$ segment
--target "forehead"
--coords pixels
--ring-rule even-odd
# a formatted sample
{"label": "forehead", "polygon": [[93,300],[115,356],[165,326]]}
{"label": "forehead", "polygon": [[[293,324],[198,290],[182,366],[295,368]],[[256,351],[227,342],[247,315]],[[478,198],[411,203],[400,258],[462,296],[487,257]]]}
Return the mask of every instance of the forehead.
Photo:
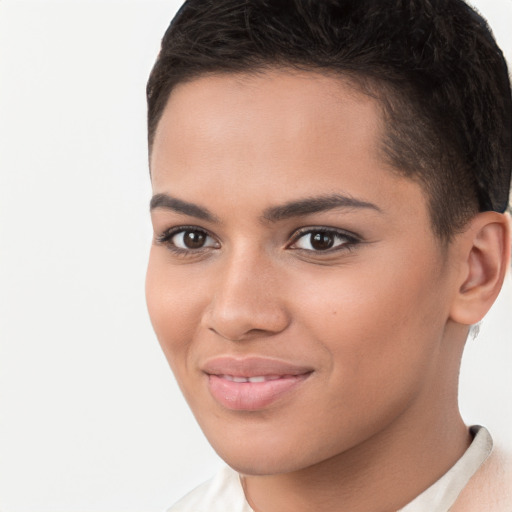
{"label": "forehead", "polygon": [[[354,83],[347,79],[308,72],[268,71],[263,73],[210,75],[179,85],[173,90],[156,131],[151,160],[154,193],[184,191],[195,199],[207,201],[209,190],[236,192],[253,200],[257,191],[265,191],[266,206],[282,203],[300,196],[331,193],[341,193],[369,200],[385,210],[388,204],[402,202],[399,194],[412,192],[424,203],[421,190],[410,180],[393,171],[381,156],[381,146],[384,123],[378,103],[375,99],[359,91]],[[392,197],[381,192],[384,181],[395,192]]]}

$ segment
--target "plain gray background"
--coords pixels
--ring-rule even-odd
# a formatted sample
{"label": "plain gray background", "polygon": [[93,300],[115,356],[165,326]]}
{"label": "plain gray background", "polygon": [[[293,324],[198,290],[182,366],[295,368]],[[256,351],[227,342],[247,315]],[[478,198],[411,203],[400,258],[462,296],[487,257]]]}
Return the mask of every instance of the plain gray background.
{"label": "plain gray background", "polygon": [[[150,194],[145,137],[145,81],[158,50],[159,40],[178,6],[177,1],[1,1],[0,10],[0,509],[4,512],[38,512],[161,511],[192,487],[214,473],[220,463],[198,429],[179,392],[151,329],[144,302],[144,275],[151,234],[148,212]],[[512,448],[512,286],[509,278],[505,292],[483,326],[480,337],[468,345],[462,374],[461,405],[467,423],[483,423]],[[493,28],[510,61],[512,54],[512,0],[481,0],[476,3]]]}

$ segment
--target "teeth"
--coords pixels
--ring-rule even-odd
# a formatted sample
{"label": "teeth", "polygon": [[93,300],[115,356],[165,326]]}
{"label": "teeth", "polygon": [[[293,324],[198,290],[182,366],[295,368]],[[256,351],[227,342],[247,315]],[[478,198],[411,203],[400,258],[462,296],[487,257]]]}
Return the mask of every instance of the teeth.
{"label": "teeth", "polygon": [[253,383],[265,382],[266,380],[266,378],[262,376],[258,376],[260,377],[250,377],[248,380]]}
{"label": "teeth", "polygon": [[241,383],[248,382],[248,378],[242,377],[237,377],[229,375],[223,375],[222,377],[226,380],[233,382]]}
{"label": "teeth", "polygon": [[258,383],[275,380],[279,380],[280,376],[263,376],[245,377],[241,377],[229,375],[223,375],[222,377],[227,380],[232,382],[239,383],[244,383],[249,382],[254,383]]}

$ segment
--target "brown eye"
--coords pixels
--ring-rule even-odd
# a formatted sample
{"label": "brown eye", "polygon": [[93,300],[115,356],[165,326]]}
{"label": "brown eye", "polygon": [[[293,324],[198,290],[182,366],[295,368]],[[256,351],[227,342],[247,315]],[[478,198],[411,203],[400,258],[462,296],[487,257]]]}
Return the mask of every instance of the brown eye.
{"label": "brown eye", "polygon": [[327,229],[315,229],[303,230],[301,234],[295,237],[295,241],[290,246],[291,249],[296,249],[305,250],[313,252],[319,252],[352,247],[360,241],[356,236],[338,230],[325,228]]}
{"label": "brown eye", "polygon": [[209,248],[217,248],[219,245],[208,233],[200,229],[184,228],[179,230],[175,230],[170,233],[165,234],[160,240],[171,248],[182,251],[191,251]]}
{"label": "brown eye", "polygon": [[183,234],[183,243],[187,248],[192,249],[197,249],[202,248],[205,243],[207,236],[205,233],[197,231],[185,231]]}
{"label": "brown eye", "polygon": [[313,232],[309,235],[310,237],[310,243],[312,248],[319,251],[327,250],[333,247],[335,240],[334,234],[319,232]]}

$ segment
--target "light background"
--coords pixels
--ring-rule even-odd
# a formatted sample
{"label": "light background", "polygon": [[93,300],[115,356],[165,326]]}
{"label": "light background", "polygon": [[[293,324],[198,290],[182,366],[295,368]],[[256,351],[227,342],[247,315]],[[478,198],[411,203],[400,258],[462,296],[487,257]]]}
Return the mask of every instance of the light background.
{"label": "light background", "polygon": [[[0,1],[0,509],[4,512],[37,512],[162,511],[186,491],[215,472],[220,462],[206,443],[181,397],[150,327],[144,300],[144,274],[151,234],[147,210],[150,194],[145,141],[145,82],[158,49],[160,38],[178,6],[178,1],[4,1]],[[466,421],[487,424],[496,436],[512,447],[512,286],[509,278],[505,292],[485,323],[478,340],[469,343],[462,374],[461,404]],[[510,61],[512,56],[512,0],[482,0],[475,3],[489,20]]]}

